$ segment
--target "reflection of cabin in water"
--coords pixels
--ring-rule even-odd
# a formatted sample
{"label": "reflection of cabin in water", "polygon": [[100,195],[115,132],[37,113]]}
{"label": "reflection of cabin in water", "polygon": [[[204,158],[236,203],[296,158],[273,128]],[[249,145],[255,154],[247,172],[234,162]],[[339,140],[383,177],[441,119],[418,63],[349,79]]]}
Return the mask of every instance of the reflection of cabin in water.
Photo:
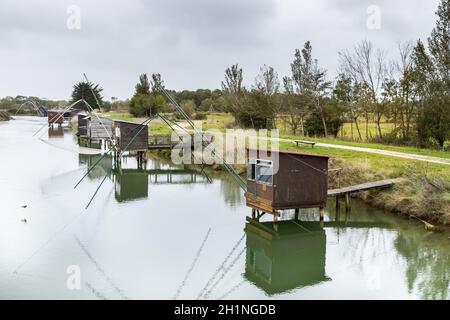
{"label": "reflection of cabin in water", "polygon": [[125,121],[119,121],[115,120],[113,127],[114,137],[117,147],[119,151],[148,151],[148,126]]}
{"label": "reflection of cabin in water", "polygon": [[56,127],[49,127],[48,130],[48,137],[51,138],[59,138],[64,137],[64,129],[60,126]]}
{"label": "reflection of cabin in water", "polygon": [[118,202],[125,202],[135,200],[148,198],[148,174],[145,170],[137,169],[115,169],[114,172],[115,182],[114,180],[115,190],[115,197]]}
{"label": "reflection of cabin in water", "polygon": [[249,150],[247,177],[247,190],[246,195],[247,205],[257,210],[278,215],[277,210],[308,208],[312,208],[317,207],[323,209],[325,206],[327,198],[328,180],[328,157],[312,155],[285,152]]}
{"label": "reflection of cabin in water", "polygon": [[319,222],[302,222],[282,221],[276,223],[276,229],[273,222],[258,222],[249,218],[245,228],[247,253],[246,260],[245,277],[270,295],[280,293],[300,287],[312,285],[329,280],[325,273],[326,243],[326,233]]}

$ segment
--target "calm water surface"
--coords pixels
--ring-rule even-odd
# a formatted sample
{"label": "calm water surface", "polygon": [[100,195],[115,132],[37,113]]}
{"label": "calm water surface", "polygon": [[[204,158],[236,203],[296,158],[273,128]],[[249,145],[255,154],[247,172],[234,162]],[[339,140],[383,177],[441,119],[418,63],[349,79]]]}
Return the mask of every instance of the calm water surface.
{"label": "calm water surface", "polygon": [[[247,223],[246,218],[252,211],[245,206],[243,193],[228,175],[213,173],[213,184],[206,183],[204,177],[190,170],[171,165],[169,161],[151,155],[145,170],[138,170],[134,157],[125,158],[122,171],[111,171],[111,158],[105,158],[74,191],[74,185],[100,156],[79,154],[75,137],[67,129],[48,131],[46,127],[41,134],[31,137],[46,121],[41,118],[22,117],[0,125],[0,298],[43,299],[257,299],[416,299],[421,298],[448,299],[450,295],[450,241],[447,234],[426,233],[421,224],[394,216],[355,202],[351,213],[336,212],[330,202],[323,226],[318,221],[318,213],[313,210],[302,211],[300,221],[292,221],[293,212],[284,212],[282,221],[275,226],[268,217],[259,223]],[[67,286],[71,266],[81,271],[81,290],[69,290]],[[89,208],[83,209],[106,174],[105,182]]]}

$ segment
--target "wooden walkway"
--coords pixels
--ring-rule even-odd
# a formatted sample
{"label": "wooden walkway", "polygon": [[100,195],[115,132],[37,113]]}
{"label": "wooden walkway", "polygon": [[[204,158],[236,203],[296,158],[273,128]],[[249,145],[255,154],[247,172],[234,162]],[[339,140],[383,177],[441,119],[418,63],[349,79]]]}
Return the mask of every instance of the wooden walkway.
{"label": "wooden walkway", "polygon": [[390,179],[371,182],[356,185],[335,189],[328,190],[328,197],[336,197],[336,209],[338,209],[340,205],[339,200],[340,196],[345,196],[346,208],[350,210],[350,194],[352,193],[370,190],[373,189],[379,189],[386,188],[390,187],[404,179],[398,178],[396,179]]}
{"label": "wooden walkway", "polygon": [[328,190],[328,197],[343,195],[356,192],[365,191],[372,189],[388,188],[402,180],[401,178],[396,178],[398,179],[390,179],[371,182],[355,185],[341,188]]}
{"label": "wooden walkway", "polygon": [[396,183],[400,182],[403,179],[397,178],[399,179],[390,179],[371,182],[355,185],[341,188],[328,190],[328,197],[343,195],[356,192],[364,191],[368,190],[373,189],[387,188],[390,187]]}

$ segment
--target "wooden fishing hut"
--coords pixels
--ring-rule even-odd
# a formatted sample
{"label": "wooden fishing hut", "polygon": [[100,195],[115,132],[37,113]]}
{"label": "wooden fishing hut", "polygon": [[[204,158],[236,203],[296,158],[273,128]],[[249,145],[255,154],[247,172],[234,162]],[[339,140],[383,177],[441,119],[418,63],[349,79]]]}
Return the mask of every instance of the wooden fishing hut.
{"label": "wooden fishing hut", "polygon": [[102,117],[97,117],[93,115],[89,115],[87,119],[87,137],[91,140],[107,140],[111,139],[113,135],[112,132],[113,121],[111,119]]}
{"label": "wooden fishing hut", "polygon": [[79,112],[77,116],[77,120],[78,126],[77,135],[79,139],[83,137],[87,137],[88,120],[88,116],[86,113],[82,112]]}
{"label": "wooden fishing hut", "polygon": [[248,157],[247,182],[247,191],[245,194],[247,206],[251,207],[253,216],[257,215],[261,216],[265,213],[269,213],[273,214],[275,220],[279,215],[279,210],[295,209],[297,216],[300,208],[320,208],[320,213],[321,221],[323,218],[323,210],[326,204],[328,185],[328,157],[323,156],[276,151],[256,150],[247,150]]}
{"label": "wooden fishing hut", "polygon": [[137,153],[138,158],[138,162],[142,162],[144,159],[144,155],[149,147],[148,126],[136,123],[125,121],[121,121],[115,120],[113,123],[113,138],[115,142],[117,152],[121,152],[128,151]]}
{"label": "wooden fishing hut", "polygon": [[47,114],[48,120],[48,125],[49,127],[53,127],[56,123],[59,127],[60,126],[63,124],[64,120],[64,115],[61,111],[55,110],[48,110]]}

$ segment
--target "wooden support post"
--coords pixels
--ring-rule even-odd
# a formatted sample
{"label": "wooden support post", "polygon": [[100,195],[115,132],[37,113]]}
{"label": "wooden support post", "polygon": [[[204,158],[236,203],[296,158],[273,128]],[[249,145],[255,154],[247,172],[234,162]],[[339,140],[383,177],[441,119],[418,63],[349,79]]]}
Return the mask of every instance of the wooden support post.
{"label": "wooden support post", "polygon": [[299,216],[299,210],[297,207],[295,210],[294,219],[297,220],[298,220]]}
{"label": "wooden support post", "polygon": [[320,221],[324,221],[324,208],[322,207],[321,206],[319,210],[320,212]]}
{"label": "wooden support post", "polygon": [[347,211],[350,210],[350,194],[348,193],[345,194],[346,200],[346,209]]}
{"label": "wooden support post", "polygon": [[256,217],[256,209],[252,208],[252,219],[255,219]]}
{"label": "wooden support post", "polygon": [[338,211],[340,206],[340,201],[339,203],[340,198],[339,200],[339,195],[336,195],[336,211]]}

